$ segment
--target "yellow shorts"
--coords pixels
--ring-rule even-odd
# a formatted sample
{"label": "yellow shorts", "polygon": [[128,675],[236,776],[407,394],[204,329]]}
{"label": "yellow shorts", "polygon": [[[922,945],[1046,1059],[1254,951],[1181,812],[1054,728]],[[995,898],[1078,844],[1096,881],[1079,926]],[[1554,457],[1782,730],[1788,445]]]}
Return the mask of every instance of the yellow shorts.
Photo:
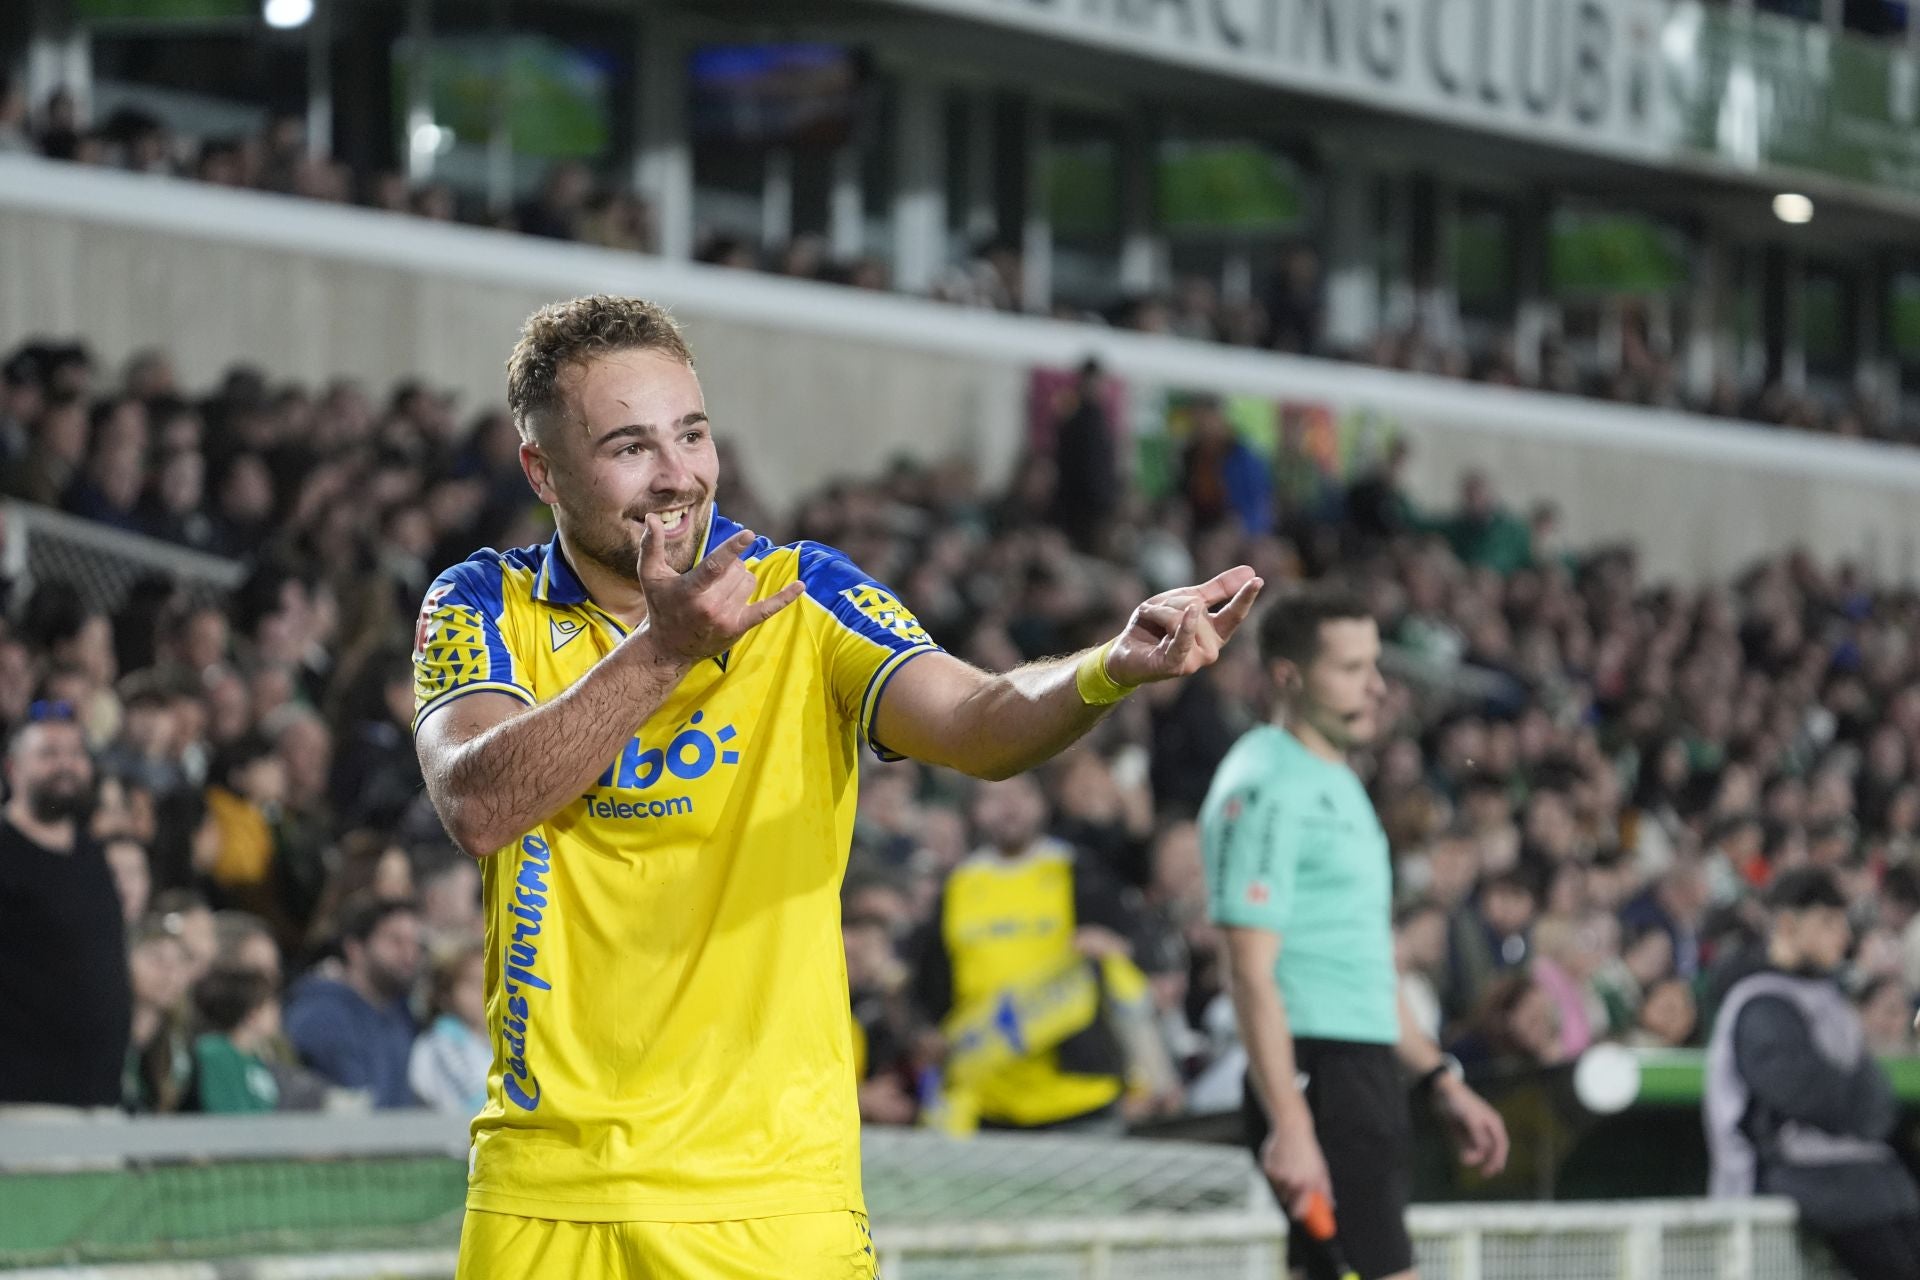
{"label": "yellow shorts", "polygon": [[849,1211],[821,1212],[726,1222],[619,1222],[579,1223],[522,1217],[469,1209],[464,1218],[456,1280],[877,1280],[876,1261],[866,1215]]}

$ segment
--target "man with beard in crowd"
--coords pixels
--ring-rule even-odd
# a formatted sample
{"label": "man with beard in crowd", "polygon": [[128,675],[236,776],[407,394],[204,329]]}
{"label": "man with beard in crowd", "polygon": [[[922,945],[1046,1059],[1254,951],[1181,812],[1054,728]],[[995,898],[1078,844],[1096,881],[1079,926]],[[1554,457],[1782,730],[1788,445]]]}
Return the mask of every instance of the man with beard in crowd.
{"label": "man with beard in crowd", "polygon": [[343,968],[338,980],[317,973],[300,982],[289,995],[284,1021],[287,1035],[307,1064],[336,1086],[367,1091],[376,1107],[395,1108],[417,1106],[409,1081],[409,1062],[416,1028],[407,1002],[420,973],[422,954],[419,916],[412,901],[366,897],[353,903],[345,910],[341,941]]}
{"label": "man with beard in crowd", "polygon": [[0,1058],[0,1103],[98,1107],[117,1106],[132,1016],[130,983],[121,906],[110,868],[84,825],[93,802],[93,766],[81,731],[67,707],[36,704],[30,718],[12,737],[4,765],[10,794],[0,826],[0,903],[6,904],[5,923],[0,929],[0,1006],[7,1008],[11,1046]]}

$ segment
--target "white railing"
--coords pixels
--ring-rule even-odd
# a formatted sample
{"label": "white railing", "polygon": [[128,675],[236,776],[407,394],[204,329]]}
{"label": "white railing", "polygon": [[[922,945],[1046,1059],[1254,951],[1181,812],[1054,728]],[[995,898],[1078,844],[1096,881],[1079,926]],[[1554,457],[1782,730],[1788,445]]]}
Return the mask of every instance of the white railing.
{"label": "white railing", "polygon": [[[992,1134],[964,1142],[921,1131],[874,1129],[864,1135],[865,1182],[884,1277],[897,1280],[1273,1280],[1284,1274],[1285,1229],[1246,1155],[1237,1148],[1151,1141]],[[1411,1210],[1409,1223],[1423,1280],[1829,1280],[1835,1273],[1799,1243],[1793,1205],[1783,1200],[1690,1200],[1424,1205]],[[245,1197],[246,1161],[319,1156],[336,1168],[341,1157],[442,1156],[457,1161],[467,1144],[459,1119],[417,1112],[343,1116],[113,1118],[53,1121],[0,1120],[0,1208],[9,1172],[123,1169],[129,1177],[183,1163],[232,1165],[229,1193]],[[316,1280],[373,1275],[441,1280],[453,1274],[458,1192],[410,1249],[22,1270],[7,1274],[47,1280]]]}
{"label": "white railing", "polygon": [[159,576],[190,597],[212,600],[240,585],[246,570],[240,562],[204,554],[160,540],[126,532],[42,506],[13,501],[0,503],[0,568],[11,583],[15,604],[24,603],[38,582],[59,581],[74,587],[89,610],[116,612],[132,586],[144,576]]}
{"label": "white railing", "polygon": [[[1419,1206],[1409,1216],[1423,1280],[1837,1280],[1838,1273],[1798,1241],[1793,1206],[1782,1200],[1738,1202],[1656,1201],[1563,1205]],[[901,1226],[876,1223],[875,1234],[883,1280],[1280,1280],[1285,1274],[1285,1227],[1269,1214],[1244,1214]],[[370,1276],[449,1280],[457,1253],[445,1248],[92,1267],[30,1269],[9,1274],[24,1280],[337,1280]]]}

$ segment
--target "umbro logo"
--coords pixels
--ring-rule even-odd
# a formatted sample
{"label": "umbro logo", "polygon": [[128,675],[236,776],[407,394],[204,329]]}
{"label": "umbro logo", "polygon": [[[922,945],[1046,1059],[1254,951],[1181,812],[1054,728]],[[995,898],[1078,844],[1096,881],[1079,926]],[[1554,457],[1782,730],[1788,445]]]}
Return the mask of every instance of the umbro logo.
{"label": "umbro logo", "polygon": [[558,652],[586,629],[584,624],[577,619],[550,617],[550,628],[552,651]]}

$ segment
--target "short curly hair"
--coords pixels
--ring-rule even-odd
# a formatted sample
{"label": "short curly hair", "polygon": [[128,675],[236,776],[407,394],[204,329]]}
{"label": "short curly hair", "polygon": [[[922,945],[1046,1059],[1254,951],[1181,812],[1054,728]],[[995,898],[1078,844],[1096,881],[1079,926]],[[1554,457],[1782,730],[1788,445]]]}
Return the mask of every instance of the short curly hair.
{"label": "short curly hair", "polygon": [[558,379],[567,366],[610,352],[652,349],[692,365],[692,353],[676,321],[662,306],[644,299],[606,295],[591,295],[545,305],[528,318],[508,361],[508,405],[522,440],[534,440],[539,420],[563,408]]}

